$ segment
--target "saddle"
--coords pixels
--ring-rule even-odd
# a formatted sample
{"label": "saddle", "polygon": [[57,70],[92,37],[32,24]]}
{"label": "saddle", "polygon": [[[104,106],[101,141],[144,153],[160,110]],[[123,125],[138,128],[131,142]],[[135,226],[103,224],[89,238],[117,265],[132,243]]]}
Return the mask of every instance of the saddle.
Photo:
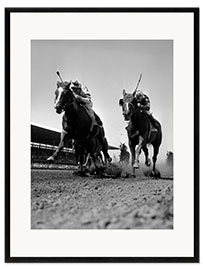
{"label": "saddle", "polygon": [[143,113],[145,116],[149,124],[149,128],[148,137],[147,135],[148,139],[150,138],[152,133],[157,133],[158,131],[157,126],[155,122],[156,120],[152,117],[154,116],[150,115],[143,111]]}
{"label": "saddle", "polygon": [[92,110],[90,111],[85,105],[81,103],[80,105],[84,108],[87,114],[90,118],[92,122],[92,128],[93,126],[97,126],[102,127],[103,125],[103,124],[101,120],[97,114]]}

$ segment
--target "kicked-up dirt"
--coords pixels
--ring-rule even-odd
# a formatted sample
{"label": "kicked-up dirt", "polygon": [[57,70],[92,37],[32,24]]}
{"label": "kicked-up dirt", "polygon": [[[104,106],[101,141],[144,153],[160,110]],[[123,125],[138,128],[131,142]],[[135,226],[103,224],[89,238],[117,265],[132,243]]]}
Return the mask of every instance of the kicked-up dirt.
{"label": "kicked-up dirt", "polygon": [[157,179],[140,175],[136,177],[130,176],[125,178],[119,177],[105,177],[103,178],[94,176],[84,177],[74,175],[72,170],[45,170],[33,169],[31,172],[31,228],[34,229],[173,229],[173,178]]}

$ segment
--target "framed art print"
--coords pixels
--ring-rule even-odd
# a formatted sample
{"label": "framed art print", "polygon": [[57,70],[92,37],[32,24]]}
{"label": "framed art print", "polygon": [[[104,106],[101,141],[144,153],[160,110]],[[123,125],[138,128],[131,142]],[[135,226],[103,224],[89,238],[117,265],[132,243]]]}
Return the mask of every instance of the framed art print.
{"label": "framed art print", "polygon": [[5,262],[96,262],[100,263],[115,262],[199,262],[199,8],[5,8],[5,160],[6,164],[5,187]]}

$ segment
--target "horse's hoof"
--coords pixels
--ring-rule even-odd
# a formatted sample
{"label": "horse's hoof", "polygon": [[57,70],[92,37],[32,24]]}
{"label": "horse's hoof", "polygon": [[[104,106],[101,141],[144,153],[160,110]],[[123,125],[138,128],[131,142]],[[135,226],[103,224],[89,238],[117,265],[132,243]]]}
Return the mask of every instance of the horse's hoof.
{"label": "horse's hoof", "polygon": [[157,172],[156,175],[157,178],[161,178],[161,176],[160,172]]}
{"label": "horse's hoof", "polygon": [[90,173],[87,171],[78,170],[74,172],[73,175],[77,176],[86,177],[90,176]]}
{"label": "horse's hoof", "polygon": [[133,172],[131,176],[134,177],[136,177],[135,168],[133,168]]}
{"label": "horse's hoof", "polygon": [[108,178],[110,176],[105,172],[101,172],[100,176],[103,178]]}
{"label": "horse's hoof", "polygon": [[87,170],[87,166],[86,165],[82,165],[81,167],[81,171],[86,171]]}
{"label": "horse's hoof", "polygon": [[90,172],[86,172],[88,171],[84,172],[83,174],[85,177],[89,177],[90,176]]}
{"label": "horse's hoof", "polygon": [[150,174],[150,177],[155,177],[155,172],[153,170]]}
{"label": "horse's hoof", "polygon": [[47,161],[52,162],[56,159],[52,156],[48,158],[47,157]]}
{"label": "horse's hoof", "polygon": [[150,175],[151,177],[160,178],[161,178],[161,175],[159,171],[152,171]]}
{"label": "horse's hoof", "polygon": [[81,170],[82,173],[87,174],[85,173],[89,174],[89,170],[88,167],[83,165],[80,170]]}
{"label": "horse's hoof", "polygon": [[139,163],[134,163],[133,166],[134,169],[139,169]]}
{"label": "horse's hoof", "polygon": [[148,159],[147,160],[145,163],[147,167],[150,167],[151,163],[151,161],[152,160]]}
{"label": "horse's hoof", "polygon": [[76,170],[78,171],[74,171],[73,174],[75,176],[80,176],[81,172],[82,171]]}

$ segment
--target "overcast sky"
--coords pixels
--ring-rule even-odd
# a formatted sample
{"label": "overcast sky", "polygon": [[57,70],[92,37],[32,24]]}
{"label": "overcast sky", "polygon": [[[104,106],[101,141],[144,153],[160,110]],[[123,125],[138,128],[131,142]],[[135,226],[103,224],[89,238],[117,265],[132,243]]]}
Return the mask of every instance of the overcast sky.
{"label": "overcast sky", "polygon": [[119,99],[122,98],[122,91],[124,87],[127,92],[133,92],[138,80],[140,73],[143,75],[139,89],[148,95],[151,101],[151,111],[156,119],[161,122],[163,133],[163,140],[160,150],[160,157],[165,158],[167,150],[173,150],[173,43],[169,40],[61,40],[33,40],[31,43],[31,121],[38,124],[61,130],[61,115],[56,114],[53,104],[57,78],[56,71],[59,70],[64,80],[77,80],[87,86],[92,96],[93,104],[93,108],[101,118],[103,122],[107,139],[110,145],[119,146],[120,142],[128,143],[125,127],[128,124],[124,120],[121,109],[118,104]]}

